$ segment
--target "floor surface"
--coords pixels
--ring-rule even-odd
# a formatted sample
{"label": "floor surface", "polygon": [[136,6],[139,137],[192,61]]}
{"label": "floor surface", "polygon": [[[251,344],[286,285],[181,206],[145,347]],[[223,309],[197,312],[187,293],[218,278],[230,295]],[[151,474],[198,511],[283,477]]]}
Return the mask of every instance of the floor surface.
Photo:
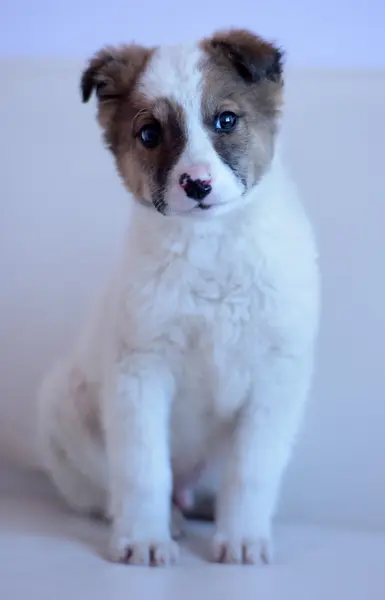
{"label": "floor surface", "polygon": [[105,525],[92,522],[69,513],[57,500],[45,483],[36,476],[16,474],[6,478],[0,472],[0,600],[88,600],[134,600],[138,599],[175,600],[238,599],[303,600],[385,600],[385,534],[339,531],[316,527],[294,526],[277,526],[276,537],[277,555],[275,564],[267,567],[235,567],[209,564],[208,553],[211,528],[205,525],[195,525],[191,527],[187,538],[183,541],[180,565],[163,569],[111,565],[104,557],[108,531]]}

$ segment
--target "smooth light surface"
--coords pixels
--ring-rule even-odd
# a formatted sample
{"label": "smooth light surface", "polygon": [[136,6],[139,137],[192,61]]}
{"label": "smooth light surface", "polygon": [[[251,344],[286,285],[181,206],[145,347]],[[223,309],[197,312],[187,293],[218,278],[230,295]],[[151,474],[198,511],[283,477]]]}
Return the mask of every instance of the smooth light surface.
{"label": "smooth light surface", "polygon": [[88,597],[94,600],[117,600],[153,598],[160,600],[204,600],[241,598],[245,600],[260,598],[272,600],[382,600],[385,596],[385,535],[332,530],[313,527],[282,526],[277,529],[276,542],[279,554],[274,565],[261,567],[212,565],[208,561],[211,528],[200,525],[192,526],[183,542],[180,566],[152,569],[111,564],[103,558],[108,532],[104,525],[91,522],[66,511],[52,494],[45,482],[33,476],[0,472],[0,597],[6,599],[38,598],[42,600],[83,600]]}
{"label": "smooth light surface", "polygon": [[[385,72],[294,70],[288,76],[284,148],[287,161],[298,183],[319,239],[324,292],[324,305],[314,395],[299,444],[284,484],[279,516],[313,523],[344,524],[385,529],[385,381],[383,361],[383,341],[385,337],[384,221]],[[0,64],[4,91],[0,96],[0,186],[0,454],[25,463],[36,463],[35,428],[37,384],[50,363],[70,346],[92,302],[115,260],[127,222],[127,198],[108,154],[103,148],[94,118],[94,105],[81,105],[77,86],[81,64],[69,61],[5,61]]]}
{"label": "smooth light surface", "polygon": [[89,0],[58,2],[47,0],[2,0],[0,7],[0,55],[45,56],[54,55],[82,57],[92,53],[105,44],[135,41],[152,45],[180,41],[209,34],[215,29],[232,26],[247,27],[277,42],[287,49],[289,62],[296,66],[357,67],[376,68],[385,66],[385,39],[383,32],[385,17],[385,5],[383,0],[326,0],[320,2],[316,0],[270,0],[266,3],[253,0],[237,0],[236,4],[217,0],[197,0],[189,4],[173,0],[132,2],[117,0],[108,3]]}

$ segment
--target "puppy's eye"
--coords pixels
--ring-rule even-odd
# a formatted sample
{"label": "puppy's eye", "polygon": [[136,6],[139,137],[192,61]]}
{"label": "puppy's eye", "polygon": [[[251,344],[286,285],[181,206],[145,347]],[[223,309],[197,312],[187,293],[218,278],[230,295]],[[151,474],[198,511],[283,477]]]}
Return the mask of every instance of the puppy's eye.
{"label": "puppy's eye", "polygon": [[139,139],[143,146],[150,149],[157,147],[161,141],[161,129],[159,124],[155,123],[143,126],[140,130],[138,134]]}
{"label": "puppy's eye", "polygon": [[237,124],[238,118],[236,114],[230,111],[224,111],[217,116],[215,122],[215,130],[219,132],[230,132],[234,130]]}

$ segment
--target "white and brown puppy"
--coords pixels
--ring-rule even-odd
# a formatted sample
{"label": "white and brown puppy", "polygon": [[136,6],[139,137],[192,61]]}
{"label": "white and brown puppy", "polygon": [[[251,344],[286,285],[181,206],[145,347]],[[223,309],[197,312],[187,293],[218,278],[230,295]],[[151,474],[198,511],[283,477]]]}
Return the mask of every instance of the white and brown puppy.
{"label": "white and brown puppy", "polygon": [[232,30],[194,44],[148,49],[134,45],[105,48],[96,54],[83,74],[81,86],[84,102],[96,91],[99,121],[121,177],[132,198],[132,213],[122,260],[94,318],[84,332],[74,351],[53,370],[42,387],[41,418],[45,464],[60,491],[72,507],[88,512],[101,511],[112,517],[111,558],[133,564],[166,564],[175,560],[176,548],[170,533],[172,486],[180,494],[220,446],[224,447],[222,480],[217,496],[214,559],[227,563],[257,563],[271,558],[271,524],[281,481],[299,425],[310,386],[319,309],[319,285],[315,246],[311,229],[291,183],[279,163],[276,146],[283,91],[282,56],[278,49],[249,32]]}

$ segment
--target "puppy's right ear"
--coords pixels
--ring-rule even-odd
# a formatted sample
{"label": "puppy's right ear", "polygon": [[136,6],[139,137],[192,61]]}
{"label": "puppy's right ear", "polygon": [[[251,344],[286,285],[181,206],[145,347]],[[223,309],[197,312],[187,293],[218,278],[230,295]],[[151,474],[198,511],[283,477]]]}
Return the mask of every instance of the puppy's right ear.
{"label": "puppy's right ear", "polygon": [[117,91],[115,82],[111,72],[111,64],[115,62],[116,58],[114,56],[113,49],[105,48],[100,51],[92,57],[82,75],[81,82],[81,86],[82,100],[84,103],[88,102],[94,90],[99,100],[103,100],[103,90],[110,88],[110,92],[113,93]]}
{"label": "puppy's right ear", "polygon": [[106,47],[101,50],[92,57],[82,75],[81,82],[82,102],[88,102],[94,90],[99,101],[104,102],[117,99],[129,93],[133,86],[139,73],[143,70],[149,57],[151,54],[151,50],[135,45],[112,47]]}

